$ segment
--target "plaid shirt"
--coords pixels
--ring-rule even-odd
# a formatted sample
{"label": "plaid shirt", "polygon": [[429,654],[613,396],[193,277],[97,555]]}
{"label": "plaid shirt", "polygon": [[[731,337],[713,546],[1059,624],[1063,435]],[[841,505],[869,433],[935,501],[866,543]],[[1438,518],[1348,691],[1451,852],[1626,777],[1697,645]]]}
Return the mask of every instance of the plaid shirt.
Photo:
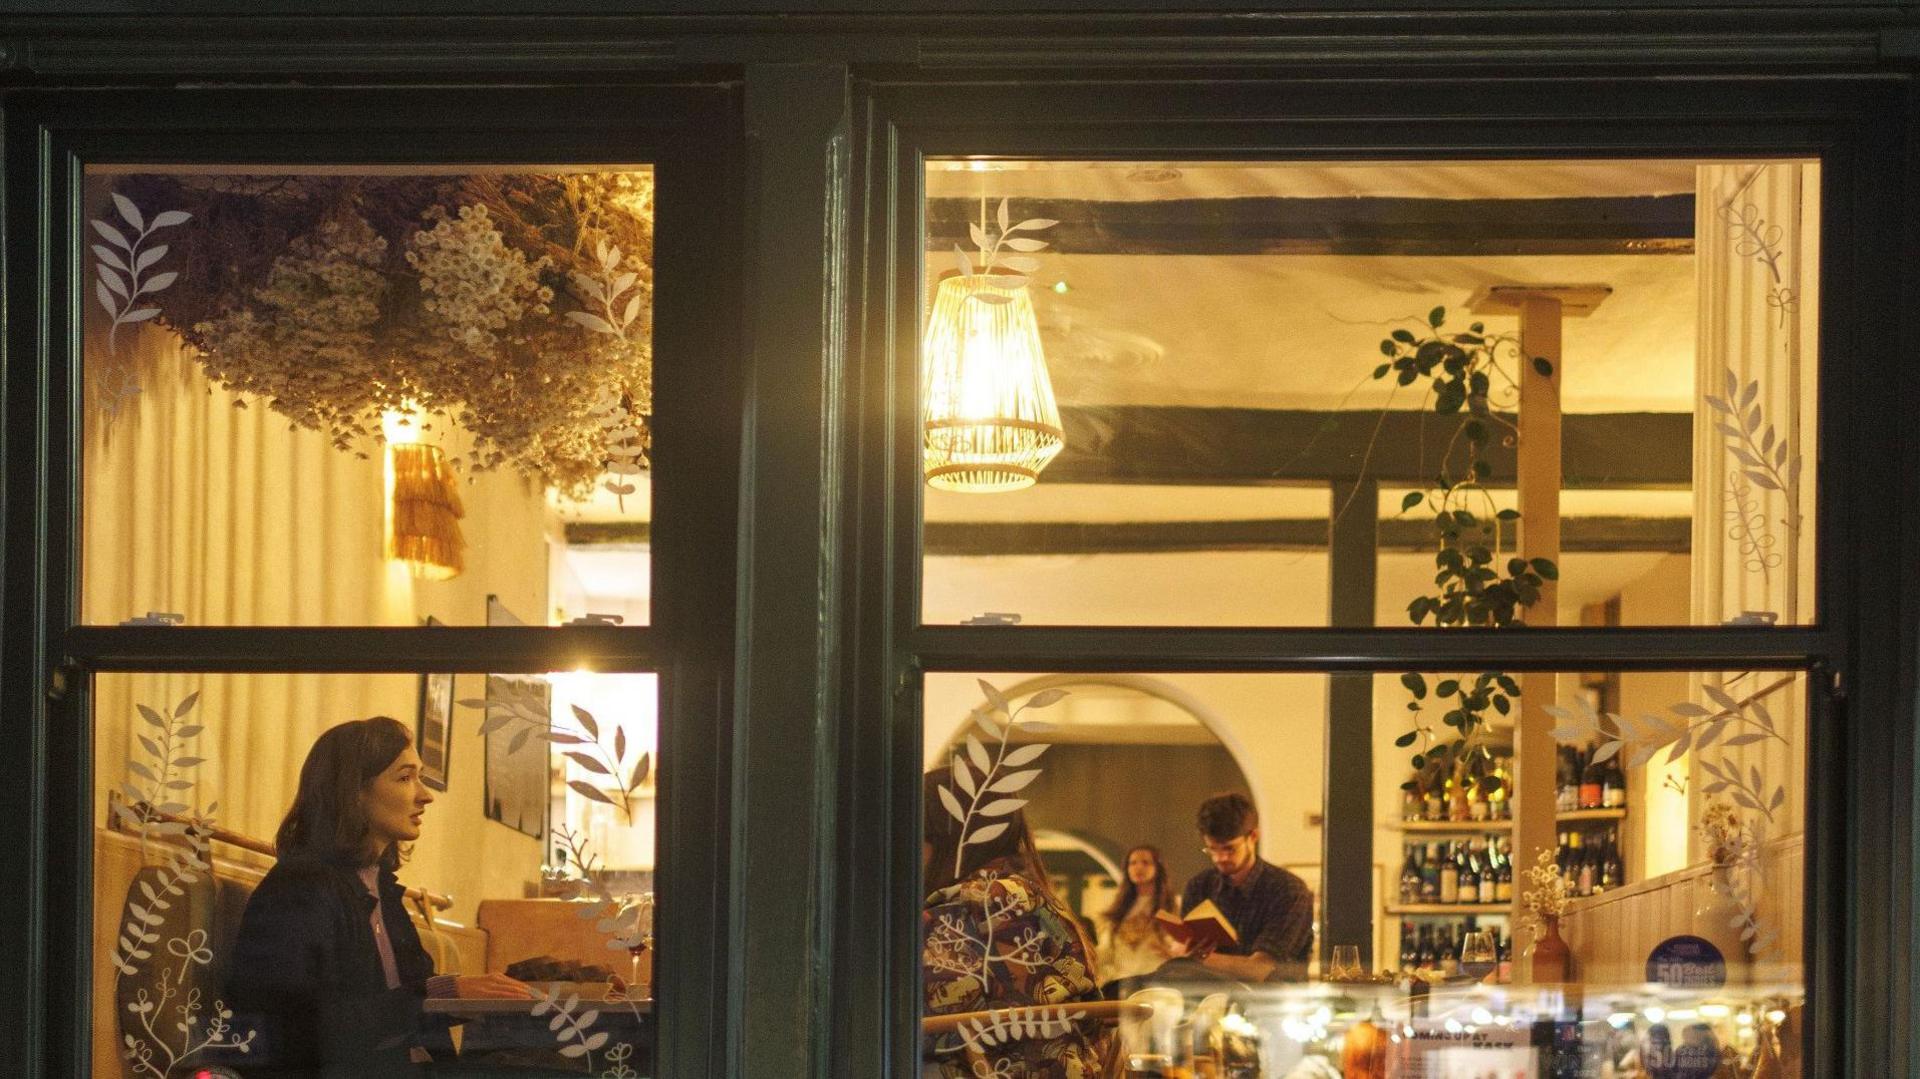
{"label": "plaid shirt", "polygon": [[1313,935],[1313,894],[1299,876],[1259,859],[1245,884],[1237,888],[1218,869],[1208,868],[1191,879],[1184,890],[1182,911],[1190,911],[1204,901],[1212,901],[1233,926],[1240,939],[1219,949],[1221,954],[1246,955],[1263,952],[1281,964],[1276,977],[1302,976],[1311,951]]}

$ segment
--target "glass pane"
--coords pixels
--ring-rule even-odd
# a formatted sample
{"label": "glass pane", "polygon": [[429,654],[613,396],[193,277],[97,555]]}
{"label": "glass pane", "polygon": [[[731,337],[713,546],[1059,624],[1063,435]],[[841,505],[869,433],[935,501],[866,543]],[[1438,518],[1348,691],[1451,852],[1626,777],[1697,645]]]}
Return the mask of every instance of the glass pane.
{"label": "glass pane", "polygon": [[[98,1075],[182,1075],[202,1066],[390,1075],[419,1049],[449,1074],[493,1074],[510,1067],[604,1071],[652,1075],[652,935],[657,737],[657,677],[576,672],[544,675],[99,675],[94,682],[94,1058]],[[394,963],[389,974],[367,905],[369,877],[381,891],[381,923]],[[556,991],[566,1019],[553,1028],[554,1004],[535,1010]],[[397,870],[397,884],[383,884],[382,867]]]}
{"label": "glass pane", "polygon": [[1620,625],[1792,624],[1812,621],[1819,165],[1805,160],[1667,161],[1253,163],[934,160],[926,166],[927,294],[921,367],[924,622],[1141,625],[1570,624],[1631,589],[1684,585],[1669,605],[1618,604]]}
{"label": "glass pane", "polygon": [[653,180],[651,168],[310,168],[296,172],[244,166],[89,167],[84,190],[82,619],[96,625],[170,614],[192,625],[484,624],[486,595],[499,594],[532,625],[603,613],[647,621],[652,343]]}
{"label": "glass pane", "polygon": [[[941,1076],[1027,1066],[1051,1054],[1128,1055],[1137,1074],[1231,1074],[1250,1058],[1288,1075],[1314,1055],[1337,1067],[1344,1047],[1375,1035],[1392,1066],[1357,1074],[1609,1076],[1639,1059],[1684,1060],[1710,1046],[1736,1053],[1743,1075],[1770,1059],[1777,1075],[1797,1076],[1804,994],[1806,680],[1783,672],[1358,675],[1260,674],[1038,674],[927,675],[924,720],[924,1055]],[[1071,1005],[1104,1020],[996,1044],[948,1017],[984,1010],[993,1007]],[[1155,1004],[1168,992],[1183,1034],[1108,1012],[1101,1000]]]}

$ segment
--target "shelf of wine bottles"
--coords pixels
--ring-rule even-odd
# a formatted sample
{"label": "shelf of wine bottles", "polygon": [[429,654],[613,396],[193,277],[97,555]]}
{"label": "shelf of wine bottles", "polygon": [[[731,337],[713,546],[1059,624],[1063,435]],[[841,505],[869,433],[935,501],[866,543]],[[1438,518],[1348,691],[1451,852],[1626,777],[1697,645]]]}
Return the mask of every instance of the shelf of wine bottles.
{"label": "shelf of wine bottles", "polygon": [[1571,828],[1562,825],[1559,831],[1559,848],[1557,861],[1563,876],[1570,880],[1572,895],[1589,896],[1613,890],[1626,883],[1624,863],[1620,851],[1617,822],[1599,827]]}
{"label": "shelf of wine bottles", "polygon": [[1556,788],[1556,813],[1563,814],[1600,810],[1624,810],[1628,803],[1626,775],[1616,753],[1600,759],[1600,747],[1559,746]]}
{"label": "shelf of wine bottles", "polygon": [[[1402,921],[1399,967],[1401,971],[1435,971],[1448,978],[1461,973],[1461,946],[1467,934],[1480,930],[1492,933],[1498,982],[1509,982],[1512,962],[1512,938],[1505,925],[1482,925],[1473,915],[1439,924]],[[1482,968],[1478,977],[1492,972]]]}
{"label": "shelf of wine bottles", "polygon": [[1403,786],[1402,820],[1412,825],[1465,824],[1483,823],[1509,827],[1512,819],[1511,779],[1515,771],[1511,752],[1474,750],[1470,755],[1432,758]]}
{"label": "shelf of wine bottles", "polygon": [[1400,907],[1488,905],[1510,903],[1513,897],[1514,879],[1510,838],[1496,835],[1462,840],[1407,842],[1398,889]]}

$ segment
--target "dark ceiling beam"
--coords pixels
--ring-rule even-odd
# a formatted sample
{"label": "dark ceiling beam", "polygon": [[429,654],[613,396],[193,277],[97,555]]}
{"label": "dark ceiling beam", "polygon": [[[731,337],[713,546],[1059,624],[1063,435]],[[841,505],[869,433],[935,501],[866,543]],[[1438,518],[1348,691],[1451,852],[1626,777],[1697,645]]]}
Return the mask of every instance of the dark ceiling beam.
{"label": "dark ceiling beam", "polygon": [[[945,557],[1173,553],[1204,551],[1325,551],[1329,525],[1325,518],[1269,519],[1105,523],[1065,522],[929,522],[923,530],[927,554]],[[1571,552],[1689,552],[1692,527],[1688,518],[1647,518],[1598,516],[1565,518],[1562,522],[1562,549]],[[569,546],[644,545],[650,541],[650,524],[644,521],[570,522],[564,529]],[[1387,518],[1378,523],[1378,550],[1393,553],[1432,551],[1433,527],[1429,520]]]}
{"label": "dark ceiling beam", "polygon": [[[1328,411],[1148,406],[1062,407],[1066,447],[1041,476],[1041,483],[1180,484],[1218,486],[1323,483],[1370,475],[1384,487],[1430,485],[1460,420],[1416,411]],[[1608,413],[1566,415],[1563,431],[1564,484],[1568,488],[1687,488],[1691,485],[1693,417],[1687,413]],[[1494,442],[1486,453],[1494,486],[1512,486],[1516,465],[1513,448]],[[1460,469],[1464,443],[1455,447],[1454,469]]]}
{"label": "dark ceiling beam", "polygon": [[[1067,254],[1188,255],[1344,254],[1365,255],[1680,254],[1693,251],[1694,197],[1685,195],[1508,199],[1449,199],[1372,197],[1316,198],[1263,197],[1118,201],[1066,199],[1018,199],[1012,207],[1019,218],[1054,218],[1059,224],[1039,234],[1054,251]],[[980,201],[967,198],[934,198],[927,200],[928,251],[949,252],[956,243],[975,255],[967,224],[979,220]],[[943,270],[950,260],[935,260],[930,264]]]}
{"label": "dark ceiling beam", "polygon": [[[1109,523],[1065,522],[930,522],[924,528],[924,549],[929,556],[968,557],[1026,555],[1155,554],[1192,552],[1327,551],[1329,522],[1323,518]],[[1562,550],[1566,552],[1689,552],[1692,522],[1687,518],[1588,517],[1562,520]],[[1435,548],[1435,527],[1429,519],[1382,519],[1378,525],[1378,551],[1384,553],[1432,552]]]}

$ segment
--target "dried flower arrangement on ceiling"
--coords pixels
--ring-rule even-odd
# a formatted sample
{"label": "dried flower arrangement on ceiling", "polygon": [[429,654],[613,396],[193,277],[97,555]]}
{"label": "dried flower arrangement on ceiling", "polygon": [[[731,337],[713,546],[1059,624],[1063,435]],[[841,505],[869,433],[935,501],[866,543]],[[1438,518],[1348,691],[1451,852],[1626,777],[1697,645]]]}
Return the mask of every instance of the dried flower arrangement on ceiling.
{"label": "dried flower arrangement on ceiling", "polygon": [[568,174],[404,176],[130,174],[112,182],[120,211],[188,213],[191,225],[170,231],[168,268],[177,271],[154,316],[198,353],[209,379],[243,399],[259,399],[297,425],[324,432],[342,450],[379,437],[382,411],[412,409],[450,419],[473,439],[465,460],[475,470],[508,465],[578,497],[604,476],[615,494],[632,493],[626,479],[645,466],[651,405],[652,176],[644,171]]}

